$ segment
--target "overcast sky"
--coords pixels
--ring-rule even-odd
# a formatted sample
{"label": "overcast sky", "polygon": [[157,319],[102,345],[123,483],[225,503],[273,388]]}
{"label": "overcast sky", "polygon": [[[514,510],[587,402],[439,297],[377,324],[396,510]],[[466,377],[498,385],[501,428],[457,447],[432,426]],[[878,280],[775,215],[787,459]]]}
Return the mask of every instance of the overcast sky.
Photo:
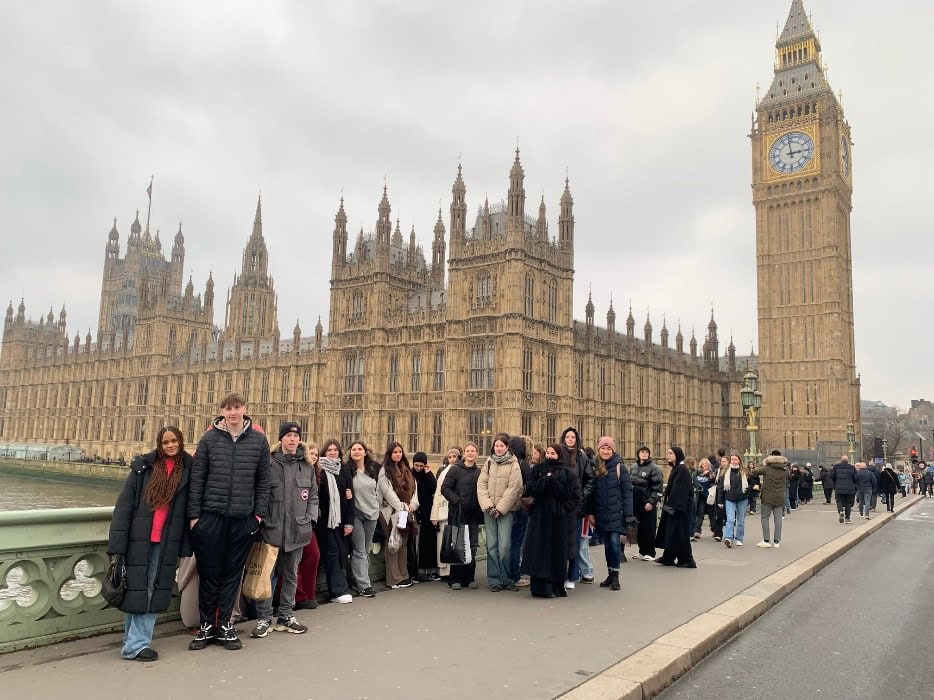
{"label": "overcast sky", "polygon": [[[263,193],[264,230],[279,298],[279,328],[289,337],[297,316],[309,336],[320,313],[326,328],[333,216],[343,191],[351,231],[373,228],[384,178],[405,235],[413,225],[429,259],[431,234],[440,201],[447,227],[451,186],[461,157],[471,215],[487,193],[492,203],[504,198],[517,137],[526,174],[527,212],[534,214],[544,194],[553,235],[566,170],[575,200],[576,238],[575,317],[582,319],[590,287],[602,326],[611,293],[621,322],[631,301],[640,330],[649,306],[657,340],[664,313],[673,338],[679,319],[687,339],[695,327],[700,342],[714,305],[724,351],[731,333],[741,355],[757,344],[754,241],[749,134],[757,82],[765,91],[772,77],[776,24],[784,24],[791,0],[661,0],[652,3],[539,0],[524,2],[376,2],[34,2],[0,6],[0,126],[3,132],[0,159],[0,293],[16,305],[22,295],[32,318],[67,303],[70,335],[96,330],[104,246],[115,215],[123,251],[136,208],[145,215],[149,175],[155,174],[152,217],[167,252],[179,221],[185,222],[186,268],[200,291],[211,268],[223,301],[249,235],[258,191]],[[805,0],[820,35],[831,84],[842,96],[854,140],[853,251],[857,357],[863,397],[905,407],[911,398],[933,397],[929,367],[932,239],[922,203],[934,201],[930,172],[930,37],[934,8],[915,2]],[[222,302],[214,322],[223,324]]]}

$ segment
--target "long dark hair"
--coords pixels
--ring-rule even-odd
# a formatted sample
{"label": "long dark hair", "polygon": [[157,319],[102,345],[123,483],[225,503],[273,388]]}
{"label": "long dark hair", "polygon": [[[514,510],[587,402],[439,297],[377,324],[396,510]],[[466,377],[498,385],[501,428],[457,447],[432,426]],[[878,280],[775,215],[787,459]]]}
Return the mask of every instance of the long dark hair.
{"label": "long dark hair", "polygon": [[[174,426],[166,426],[159,430],[156,439],[156,446],[157,458],[153,467],[153,472],[145,490],[145,495],[147,503],[153,511],[170,503],[174,497],[180,483],[183,474],[184,437],[180,429]],[[166,464],[167,457],[162,446],[162,441],[165,433],[172,433],[177,439],[179,444],[178,453],[173,459],[174,465],[171,474],[167,473]]]}
{"label": "long dark hair", "polygon": [[[393,441],[388,444],[384,457],[382,466],[398,496],[400,491],[414,484],[414,477],[403,447],[399,442]],[[392,460],[392,454],[397,447],[403,452],[398,467]]]}
{"label": "long dark hair", "polygon": [[363,462],[365,474],[376,481],[378,474],[379,466],[372,457],[369,449],[365,443],[361,440],[356,440],[349,445],[347,460],[344,465],[352,479],[357,471],[357,466],[350,454],[354,445],[360,445],[364,450]]}
{"label": "long dark hair", "polygon": [[324,443],[319,453],[319,457],[325,457],[328,450],[331,445],[336,446],[338,451],[338,460],[343,461],[343,454],[340,443],[336,438],[328,438]]}

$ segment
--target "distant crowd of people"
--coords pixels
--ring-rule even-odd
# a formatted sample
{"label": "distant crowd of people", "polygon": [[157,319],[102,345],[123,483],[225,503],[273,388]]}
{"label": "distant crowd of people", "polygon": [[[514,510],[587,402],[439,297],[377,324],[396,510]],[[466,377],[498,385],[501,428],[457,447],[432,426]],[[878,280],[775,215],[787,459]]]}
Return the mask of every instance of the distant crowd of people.
{"label": "distant crowd of people", "polygon": [[[612,437],[600,437],[594,450],[585,447],[577,430],[569,426],[555,444],[534,444],[528,437],[497,434],[485,458],[474,443],[450,448],[435,474],[423,452],[416,452],[410,461],[401,444],[391,441],[379,460],[361,439],[344,448],[333,438],[318,446],[305,437],[298,422],[283,422],[272,448],[264,432],[247,417],[244,397],[232,392],[221,400],[221,413],[199,440],[193,457],[187,453],[183,433],[174,426],[159,429],[154,450],[134,460],[114,511],[107,552],[126,569],[126,590],[119,608],[126,614],[122,658],[149,662],[159,657],[151,645],[157,615],[168,607],[176,580],[182,591],[182,617],[197,630],[188,647],[196,652],[214,643],[233,651],[243,646],[234,624],[241,619],[241,590],[248,553],[258,542],[266,544],[275,568],[267,595],[255,601],[253,639],[261,639],[272,631],[300,634],[308,631],[294,611],[315,608],[318,570],[323,568],[329,600],[340,605],[377,595],[369,574],[370,554],[384,555],[386,588],[402,590],[422,581],[445,581],[452,591],[477,589],[476,561],[481,525],[486,539],[486,585],[491,592],[530,590],[532,597],[563,598],[580,583],[596,583],[589,547],[602,543],[608,576],[598,585],[610,591],[620,591],[620,565],[627,561],[626,544],[638,549],[634,559],[680,568],[696,568],[691,544],[701,538],[705,517],[715,540],[730,548],[744,546],[746,513],[761,510],[762,539],[758,547],[779,548],[784,515],[811,501],[815,479],[809,463],[802,470],[774,450],[760,466],[724,451],[699,461],[674,444],[666,450],[667,483],[648,446],[639,447],[636,461],[627,468]],[[855,498],[868,514],[880,493],[891,508],[901,482],[889,467],[877,473],[861,463],[854,470],[846,459],[819,474],[827,503],[835,490],[841,522],[848,522]]]}

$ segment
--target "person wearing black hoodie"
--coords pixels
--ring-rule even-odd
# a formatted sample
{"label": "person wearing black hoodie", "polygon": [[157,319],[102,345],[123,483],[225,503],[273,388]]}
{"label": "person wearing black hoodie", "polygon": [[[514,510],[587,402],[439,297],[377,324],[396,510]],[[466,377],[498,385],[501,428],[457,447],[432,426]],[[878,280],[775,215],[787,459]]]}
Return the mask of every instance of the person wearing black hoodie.
{"label": "person wearing black hoodie", "polygon": [[692,553],[691,542],[694,496],[691,476],[684,462],[684,454],[682,448],[672,445],[667,452],[667,460],[671,468],[667,485],[664,494],[664,503],[656,538],[656,547],[664,549],[664,554],[655,561],[661,565],[688,568],[697,568]]}
{"label": "person wearing black hoodie", "polygon": [[651,457],[651,452],[648,446],[643,445],[638,449],[636,462],[630,469],[630,476],[632,481],[634,514],[638,522],[637,537],[640,557],[646,561],[653,561],[656,555],[655,540],[657,524],[657,508],[663,494],[664,478],[660,469]]}
{"label": "person wearing black hoodie", "polygon": [[[509,569],[509,576],[513,583],[518,586],[527,585],[528,578],[523,582],[520,569],[523,543],[526,535],[529,521],[529,514],[527,508],[521,504],[521,498],[519,504],[514,512],[513,529],[512,527]],[[522,478],[523,491],[528,484],[531,476],[531,467],[527,454],[527,450],[530,445],[530,440],[523,436],[512,436],[509,441],[509,450],[519,462]]]}
{"label": "person wearing black hoodie", "polygon": [[561,438],[562,449],[561,456],[566,465],[577,477],[581,483],[582,497],[578,513],[578,517],[576,541],[578,546],[578,555],[571,561],[566,588],[574,589],[577,580],[586,583],[594,583],[593,569],[589,553],[589,537],[584,537],[585,519],[594,485],[594,465],[583,450],[579,433],[575,427],[568,427],[563,432]]}

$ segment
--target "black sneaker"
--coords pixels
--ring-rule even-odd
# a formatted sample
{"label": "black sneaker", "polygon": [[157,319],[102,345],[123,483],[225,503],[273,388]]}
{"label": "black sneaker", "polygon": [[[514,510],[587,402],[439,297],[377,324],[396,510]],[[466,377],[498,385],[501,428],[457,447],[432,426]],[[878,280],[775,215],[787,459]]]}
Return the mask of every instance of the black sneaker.
{"label": "black sneaker", "polygon": [[411,587],[413,585],[413,581],[410,579],[406,579],[398,583],[391,586],[392,589],[398,589]]}
{"label": "black sneaker", "polygon": [[262,619],[260,619],[250,634],[250,638],[263,638],[267,636],[270,628],[270,621]]}
{"label": "black sneaker", "polygon": [[442,580],[441,576],[437,573],[431,573],[427,575],[427,580],[433,582],[440,581]]}
{"label": "black sneaker", "polygon": [[595,580],[596,579],[592,576],[588,577],[586,576],[582,576],[581,579],[581,583],[588,584],[593,584]]}
{"label": "black sneaker", "polygon": [[210,623],[202,623],[197,635],[189,644],[189,650],[203,650],[209,644],[214,642],[216,637],[214,626]]}
{"label": "black sneaker", "polygon": [[294,615],[287,618],[278,618],[274,629],[278,632],[289,632],[295,634],[301,634],[307,632],[308,627],[298,622]]}
{"label": "black sneaker", "polygon": [[227,650],[238,650],[242,648],[242,643],[238,637],[233,625],[221,625],[216,636],[215,641],[218,645],[222,646]]}
{"label": "black sneaker", "polygon": [[158,660],[159,656],[157,652],[150,647],[146,647],[140,651],[133,659],[137,661],[144,662],[150,662]]}
{"label": "black sneaker", "polygon": [[366,587],[360,594],[362,597],[371,598],[375,597],[375,590],[371,587]]}
{"label": "black sneaker", "polygon": [[299,610],[304,610],[317,609],[319,603],[314,599],[308,599],[303,601],[302,601],[295,604],[294,609]]}

